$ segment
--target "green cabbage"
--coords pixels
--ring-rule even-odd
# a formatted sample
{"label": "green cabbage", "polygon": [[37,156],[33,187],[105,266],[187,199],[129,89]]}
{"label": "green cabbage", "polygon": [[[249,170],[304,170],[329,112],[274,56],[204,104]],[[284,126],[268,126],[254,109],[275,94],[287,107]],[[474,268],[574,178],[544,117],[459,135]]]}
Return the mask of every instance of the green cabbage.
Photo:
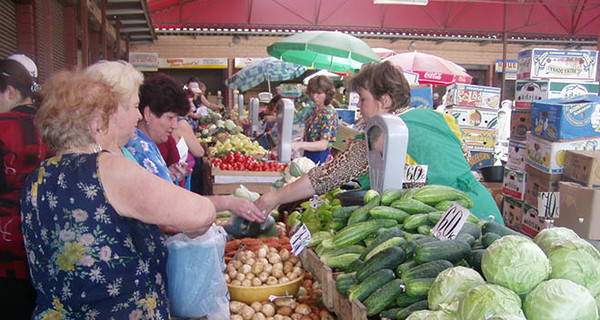
{"label": "green cabbage", "polygon": [[496,314],[487,320],[528,320],[523,316],[514,314],[506,313],[500,313]]}
{"label": "green cabbage", "polygon": [[529,239],[521,236],[513,235],[509,235],[501,238],[493,242],[485,251],[482,257],[481,268],[484,276],[489,283],[501,285],[514,291],[519,294],[526,294],[542,281],[546,279],[550,272],[550,266],[549,261],[542,249]]}
{"label": "green cabbage", "polygon": [[583,239],[579,239],[564,240],[556,241],[548,253],[551,269],[550,279],[567,279],[572,281],[587,288],[593,296],[600,294],[600,253],[590,243]]}
{"label": "green cabbage", "polygon": [[457,320],[486,320],[497,314],[513,314],[524,317],[521,307],[521,299],[516,293],[502,286],[491,284],[482,284],[467,291],[459,302],[459,307],[457,313]]}
{"label": "green cabbage", "polygon": [[533,240],[537,244],[541,247],[543,251],[547,253],[552,246],[552,242],[559,240],[574,239],[578,239],[579,237],[574,231],[568,228],[560,227],[555,227],[553,228],[544,229],[537,234]]}
{"label": "green cabbage", "polygon": [[457,267],[449,268],[439,273],[431,287],[428,294],[428,298],[429,308],[433,310],[443,310],[452,313],[456,312],[459,300],[466,291],[474,287],[486,283],[479,273],[472,269],[460,266]]}
{"label": "green cabbage", "polygon": [[419,310],[410,314],[410,316],[405,320],[454,320],[457,319],[453,316],[446,313],[442,311],[420,310]]}
{"label": "green cabbage", "polygon": [[563,279],[551,279],[541,283],[525,297],[523,308],[528,319],[531,320],[562,320],[567,319],[590,320],[598,320],[598,310],[594,298],[587,289],[569,280]]}

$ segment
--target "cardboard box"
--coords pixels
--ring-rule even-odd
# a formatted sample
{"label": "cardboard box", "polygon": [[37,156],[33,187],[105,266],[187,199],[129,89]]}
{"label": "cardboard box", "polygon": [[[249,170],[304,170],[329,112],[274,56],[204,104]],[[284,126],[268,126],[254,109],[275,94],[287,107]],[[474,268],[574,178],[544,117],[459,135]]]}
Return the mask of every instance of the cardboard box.
{"label": "cardboard box", "polygon": [[506,165],[509,168],[522,171],[526,171],[525,170],[526,161],[525,163],[526,152],[526,145],[525,141],[516,140],[510,139],[508,147],[508,159]]}
{"label": "cardboard box", "polygon": [[515,108],[531,108],[531,102],[546,99],[553,99],[557,98],[564,99],[569,99],[578,96],[590,94],[598,94],[599,82],[555,79],[549,80],[534,80],[529,79],[525,80],[517,80],[515,84]]}
{"label": "cardboard box", "polygon": [[596,73],[598,62],[598,51],[584,50],[560,50],[544,48],[537,48],[520,51],[518,55],[518,62],[517,79],[568,79],[577,80],[596,81]]}
{"label": "cardboard box", "polygon": [[493,129],[497,127],[498,119],[498,112],[494,110],[488,110],[479,108],[455,106],[451,110],[452,116],[456,119],[456,123],[460,126],[464,126],[481,128],[488,129]]}
{"label": "cardboard box", "polygon": [[502,214],[505,225],[516,230],[520,230],[521,225],[523,220],[524,207],[524,203],[521,201],[508,196],[505,196],[503,201]]}
{"label": "cardboard box", "polygon": [[537,135],[552,140],[563,140],[580,138],[585,137],[595,137],[600,136],[600,98],[596,95],[587,95],[569,99],[554,99],[540,100],[532,103],[531,114],[531,131]]}
{"label": "cardboard box", "polygon": [[600,187],[600,151],[566,151],[564,170],[564,176],[570,180],[581,184],[588,187]]}
{"label": "cardboard box", "polygon": [[600,150],[600,137],[568,140],[557,142],[555,142],[539,137],[528,132],[526,140],[526,163],[546,173],[558,174],[562,174],[565,158],[565,152],[568,150]]}
{"label": "cardboard box", "polygon": [[521,232],[533,238],[543,229],[549,228],[554,226],[554,220],[544,218],[539,216],[537,208],[535,208],[525,203],[524,205],[523,221],[521,225]]}
{"label": "cardboard box", "polygon": [[471,151],[471,156],[468,163],[471,168],[472,171],[477,171],[482,167],[487,166],[491,166],[493,163],[493,153],[489,152],[479,151]]}
{"label": "cardboard box", "polygon": [[417,108],[434,109],[433,102],[433,95],[431,86],[427,86],[423,85],[424,86],[419,86],[411,89],[411,99],[410,106],[413,108]]}
{"label": "cardboard box", "polygon": [[355,137],[359,132],[347,126],[340,124],[338,128],[336,139],[332,144],[332,148],[342,151],[346,150],[350,143]]}
{"label": "cardboard box", "polygon": [[527,179],[525,188],[524,201],[527,204],[536,208],[538,208],[538,194],[541,192],[553,192],[558,191],[558,182],[562,180],[563,174],[549,174],[536,169],[531,166],[527,165],[525,171],[527,175]]}
{"label": "cardboard box", "polygon": [[501,88],[464,84],[453,84],[447,88],[446,97],[446,105],[451,105],[473,107],[481,107],[485,108],[498,109],[499,107],[501,96]]}
{"label": "cardboard box", "polygon": [[560,209],[563,213],[556,220],[556,226],[566,227],[572,229],[581,237],[592,240],[600,240],[600,189],[596,188],[584,187],[576,183],[570,182],[560,182],[559,186],[560,196]]}
{"label": "cardboard box", "polygon": [[524,199],[527,176],[525,172],[508,168],[509,167],[505,167],[504,171],[503,186],[503,193],[516,199],[520,200]]}
{"label": "cardboard box", "polygon": [[531,109],[526,109],[518,110],[516,109],[511,111],[511,129],[510,138],[517,140],[526,140],[526,133],[531,130]]}
{"label": "cardboard box", "polygon": [[485,129],[466,127],[461,127],[461,132],[463,136],[463,140],[470,150],[474,151],[478,151],[493,152],[496,140],[497,130],[493,129]]}

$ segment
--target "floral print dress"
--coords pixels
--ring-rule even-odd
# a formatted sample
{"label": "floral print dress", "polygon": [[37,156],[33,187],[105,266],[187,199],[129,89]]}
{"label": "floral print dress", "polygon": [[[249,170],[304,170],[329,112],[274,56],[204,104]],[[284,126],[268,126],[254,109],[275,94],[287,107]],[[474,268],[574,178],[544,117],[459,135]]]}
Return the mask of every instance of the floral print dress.
{"label": "floral print dress", "polygon": [[170,182],[174,182],[170,175],[168,167],[157,146],[151,139],[140,130],[136,128],[135,137],[128,142],[125,147],[133,156],[138,163],[148,171]]}
{"label": "floral print dress", "polygon": [[32,281],[38,294],[33,319],[169,319],[166,276],[167,250],[157,226],[119,215],[108,201],[98,174],[98,153],[92,154],[68,154],[47,159],[29,176],[21,197],[22,226]]}
{"label": "floral print dress", "polygon": [[320,151],[305,151],[304,156],[312,160],[313,162],[322,164],[326,162],[330,152],[331,145],[335,140],[337,133],[338,121],[338,114],[330,104],[320,111],[315,107],[307,119],[304,135],[304,141],[312,142],[322,140],[329,140],[329,146],[326,150]]}

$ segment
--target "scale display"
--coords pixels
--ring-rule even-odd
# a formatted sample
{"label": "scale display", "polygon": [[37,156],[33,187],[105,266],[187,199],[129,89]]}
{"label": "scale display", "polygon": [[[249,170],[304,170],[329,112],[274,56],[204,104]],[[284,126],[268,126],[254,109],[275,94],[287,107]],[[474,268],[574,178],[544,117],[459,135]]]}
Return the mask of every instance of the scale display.
{"label": "scale display", "polygon": [[260,125],[259,118],[259,99],[257,98],[251,98],[250,100],[249,115],[252,122],[251,123],[251,136],[255,136],[256,134],[259,130]]}
{"label": "scale display", "polygon": [[367,146],[370,180],[371,188],[381,193],[385,190],[390,189],[401,189],[404,181],[406,157],[409,135],[408,129],[402,119],[395,115],[385,114],[374,116],[368,123],[365,131],[367,142]]}
{"label": "scale display", "polygon": [[286,163],[291,161],[292,146],[292,135],[294,111],[294,104],[292,100],[283,97],[277,105],[277,128],[279,137],[278,140],[277,149],[278,161],[281,162]]}

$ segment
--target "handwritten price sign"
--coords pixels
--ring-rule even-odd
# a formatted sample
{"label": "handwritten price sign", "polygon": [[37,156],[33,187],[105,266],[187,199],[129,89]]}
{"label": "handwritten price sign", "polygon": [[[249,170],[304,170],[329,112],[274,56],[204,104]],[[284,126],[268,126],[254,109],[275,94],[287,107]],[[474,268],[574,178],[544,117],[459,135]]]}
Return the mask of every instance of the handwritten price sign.
{"label": "handwritten price sign", "polygon": [[427,179],[427,175],[428,167],[427,165],[407,165],[406,167],[405,165],[404,183],[425,183]]}
{"label": "handwritten price sign", "polygon": [[307,247],[311,240],[311,234],[309,230],[303,222],[299,229],[294,233],[290,239],[290,243],[292,248],[292,253],[297,256],[303,249]]}
{"label": "handwritten price sign", "polygon": [[558,218],[560,213],[559,210],[559,192],[538,192],[538,216],[543,217],[549,219],[553,219]]}
{"label": "handwritten price sign", "polygon": [[441,240],[450,240],[455,238],[458,234],[462,228],[467,219],[470,214],[470,211],[456,203],[454,203],[452,207],[450,207],[444,215],[438,222],[431,230],[433,235]]}

